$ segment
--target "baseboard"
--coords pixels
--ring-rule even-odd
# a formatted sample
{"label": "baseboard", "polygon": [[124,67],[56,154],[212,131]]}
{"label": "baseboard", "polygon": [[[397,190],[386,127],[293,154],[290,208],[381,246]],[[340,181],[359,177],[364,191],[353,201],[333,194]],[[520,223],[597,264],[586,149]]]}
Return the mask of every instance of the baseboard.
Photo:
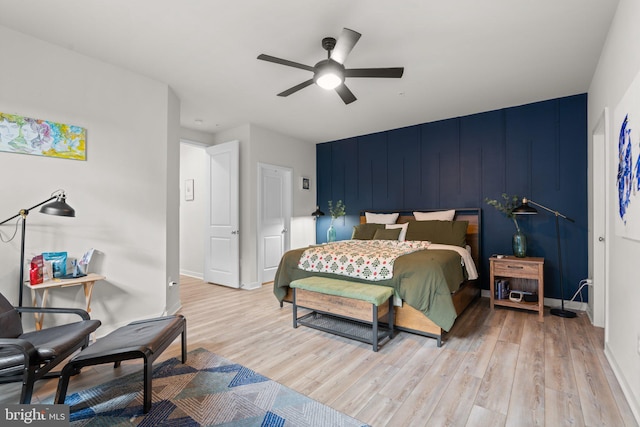
{"label": "baseboard", "polygon": [[201,272],[195,272],[181,269],[180,271],[180,275],[183,275],[203,280],[203,273]]}
{"label": "baseboard", "polygon": [[625,378],[622,374],[622,372],[618,365],[609,348],[607,343],[605,343],[604,353],[606,358],[609,363],[616,378],[628,403],[637,423],[640,425],[640,403],[635,398]]}
{"label": "baseboard", "polygon": [[[571,301],[566,301],[565,299],[564,304],[565,309],[577,311],[588,311],[588,304],[583,302]],[[560,299],[550,298],[544,298],[544,305],[554,308],[560,308],[562,303]]]}
{"label": "baseboard", "polygon": [[[588,303],[583,302],[571,301],[565,301],[564,303],[565,309],[581,311],[588,311]],[[544,305],[553,308],[561,306],[561,300],[553,298],[544,298]],[[488,298],[490,297],[490,291],[483,289],[480,296]]]}
{"label": "baseboard", "polygon": [[257,289],[261,287],[261,284],[257,282],[253,282],[249,283],[242,283],[240,286],[241,289],[248,290],[252,290]]}

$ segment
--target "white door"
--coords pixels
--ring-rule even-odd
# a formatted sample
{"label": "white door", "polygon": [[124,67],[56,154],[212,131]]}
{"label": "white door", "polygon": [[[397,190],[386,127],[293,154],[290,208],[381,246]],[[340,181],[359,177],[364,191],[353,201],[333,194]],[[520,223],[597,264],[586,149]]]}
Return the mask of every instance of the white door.
{"label": "white door", "polygon": [[240,286],[239,249],[239,141],[233,141],[206,148],[208,159],[208,200],[206,204],[205,254],[204,281],[237,288]]}
{"label": "white door", "polygon": [[593,286],[589,288],[589,306],[592,316],[592,321],[595,326],[605,327],[605,334],[608,335],[608,328],[606,328],[606,307],[608,274],[607,273],[607,250],[608,246],[607,235],[607,223],[609,178],[609,169],[607,168],[609,144],[607,143],[609,130],[608,115],[608,109],[605,109],[592,134],[592,172],[591,176],[593,201],[590,205],[593,207],[592,230],[589,237],[593,251],[593,269],[592,274]]}
{"label": "white door", "polygon": [[264,164],[258,164],[259,185],[258,199],[258,263],[259,283],[265,283],[273,280],[282,255],[290,248],[291,197],[291,177],[292,173],[290,169]]}

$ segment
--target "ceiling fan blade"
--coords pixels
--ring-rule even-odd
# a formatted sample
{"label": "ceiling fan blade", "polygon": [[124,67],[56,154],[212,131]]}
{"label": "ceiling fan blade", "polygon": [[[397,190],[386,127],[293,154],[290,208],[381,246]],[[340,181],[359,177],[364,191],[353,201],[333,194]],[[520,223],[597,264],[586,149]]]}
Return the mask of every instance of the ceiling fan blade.
{"label": "ceiling fan blade", "polygon": [[384,78],[398,78],[402,77],[404,71],[404,67],[398,67],[394,68],[375,68],[353,69],[345,69],[345,77],[361,77]]}
{"label": "ceiling fan blade", "polygon": [[335,88],[335,89],[345,104],[349,104],[353,102],[357,99],[353,93],[343,84],[342,84]]}
{"label": "ceiling fan blade", "polygon": [[330,58],[335,61],[343,65],[347,57],[361,36],[361,34],[348,28],[344,28],[341,34],[338,39],[334,48],[331,53]]}
{"label": "ceiling fan blade", "polygon": [[290,88],[278,94],[278,96],[285,97],[290,95],[314,83],[314,79],[310,79],[306,81]]}
{"label": "ceiling fan blade", "polygon": [[275,63],[278,64],[288,66],[305,70],[313,72],[315,71],[314,67],[283,59],[275,57],[268,55],[262,54],[257,57],[257,59]]}

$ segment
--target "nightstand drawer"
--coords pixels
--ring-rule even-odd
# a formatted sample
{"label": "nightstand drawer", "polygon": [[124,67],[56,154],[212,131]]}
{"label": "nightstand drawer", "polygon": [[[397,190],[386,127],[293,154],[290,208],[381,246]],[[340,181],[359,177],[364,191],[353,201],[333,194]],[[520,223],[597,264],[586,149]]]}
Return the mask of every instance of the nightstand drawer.
{"label": "nightstand drawer", "polygon": [[505,262],[494,263],[494,276],[520,277],[537,277],[540,266],[541,268],[540,264],[529,263],[514,261],[503,261]]}

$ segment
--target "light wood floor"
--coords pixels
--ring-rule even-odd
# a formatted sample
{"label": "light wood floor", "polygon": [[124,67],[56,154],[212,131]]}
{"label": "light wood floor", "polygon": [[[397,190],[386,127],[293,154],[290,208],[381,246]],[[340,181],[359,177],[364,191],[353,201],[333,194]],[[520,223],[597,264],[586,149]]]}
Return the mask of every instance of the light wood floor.
{"label": "light wood floor", "polygon": [[[537,322],[537,314],[505,309],[490,310],[488,300],[481,298],[470,306],[447,335],[443,347],[437,349],[435,340],[402,332],[374,353],[368,345],[303,327],[292,329],[291,306],[280,308],[270,285],[250,291],[225,288],[182,276],[181,281],[182,313],[187,317],[189,350],[202,347],[250,368],[293,389],[373,426],[595,426],[638,426],[603,353],[603,329],[592,327],[583,312],[575,319],[565,319],[545,314],[543,323]],[[84,369],[80,375],[71,379],[69,393],[141,369],[140,363],[126,362],[118,369],[105,365]],[[49,380],[37,384],[33,403],[52,401],[57,382]],[[0,385],[0,403],[18,403],[19,384]],[[179,340],[165,352],[161,360],[179,355]]]}

